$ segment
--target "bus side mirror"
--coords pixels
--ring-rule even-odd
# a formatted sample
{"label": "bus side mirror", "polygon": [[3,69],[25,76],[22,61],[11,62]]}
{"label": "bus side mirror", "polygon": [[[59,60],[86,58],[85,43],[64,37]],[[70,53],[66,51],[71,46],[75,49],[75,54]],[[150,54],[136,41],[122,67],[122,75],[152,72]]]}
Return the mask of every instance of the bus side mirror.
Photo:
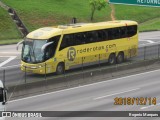
{"label": "bus side mirror", "polygon": [[47,42],[49,43],[44,44],[41,49],[41,52],[44,52],[46,48],[50,45],[54,43],[55,42]]}
{"label": "bus side mirror", "polygon": [[25,41],[23,40],[19,42],[18,41],[16,48],[17,52],[18,51],[19,45],[23,43]]}

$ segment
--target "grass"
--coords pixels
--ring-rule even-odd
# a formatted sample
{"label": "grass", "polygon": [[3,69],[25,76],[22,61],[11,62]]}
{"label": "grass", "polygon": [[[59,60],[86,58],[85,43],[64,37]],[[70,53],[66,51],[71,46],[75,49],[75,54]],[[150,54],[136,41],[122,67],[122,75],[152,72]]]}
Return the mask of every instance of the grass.
{"label": "grass", "polygon": [[[90,20],[90,16],[91,12],[90,7],[88,0],[15,0],[1,0],[9,6],[13,7],[17,12],[29,30],[30,31],[32,31],[38,28],[46,26],[54,26],[54,25],[70,23],[71,19],[74,17],[78,18],[78,22],[91,22]],[[140,31],[153,30],[155,30],[160,29],[159,25],[160,12],[160,8],[150,7],[129,6],[125,5],[114,5],[115,11],[115,15],[116,19],[121,19],[134,20],[140,23]],[[20,37],[20,36],[16,30],[14,23],[12,23],[8,15],[9,14],[6,14],[4,10],[0,9],[0,15],[1,13],[0,22],[0,30],[3,31],[3,37],[0,37],[0,39],[4,39],[4,38],[8,39],[13,38]],[[93,22],[106,21],[111,20],[110,13],[111,13],[111,9],[109,5],[107,5],[107,7],[101,11],[96,11]],[[8,26],[11,29],[7,29]],[[12,33],[9,35],[8,37],[8,33]],[[2,20],[5,18],[7,20]]]}
{"label": "grass", "polygon": [[16,27],[14,23],[12,21],[10,17],[6,11],[0,7],[0,42],[1,44],[1,40],[8,39],[13,39],[20,38],[20,36],[19,32],[18,32]]}
{"label": "grass", "polygon": [[150,20],[145,22],[141,24],[140,25],[140,31],[147,31],[154,30],[152,31],[160,30],[160,18],[155,18],[157,19]]}
{"label": "grass", "polygon": [[[21,0],[16,1],[6,0],[4,2],[16,9],[21,18],[27,26],[29,29],[31,31],[40,27],[47,26],[70,23],[70,22],[73,17],[77,17],[80,23],[81,22],[90,22],[90,12],[91,14],[89,3],[87,0],[80,0],[82,1],[74,0],[41,0],[35,1],[37,0],[29,0],[25,1]],[[103,10],[100,12],[96,12],[95,21],[101,21],[105,20],[108,15],[109,17],[109,13],[106,12],[111,10],[109,8],[105,8],[108,10]],[[22,7],[21,5],[22,3]]]}

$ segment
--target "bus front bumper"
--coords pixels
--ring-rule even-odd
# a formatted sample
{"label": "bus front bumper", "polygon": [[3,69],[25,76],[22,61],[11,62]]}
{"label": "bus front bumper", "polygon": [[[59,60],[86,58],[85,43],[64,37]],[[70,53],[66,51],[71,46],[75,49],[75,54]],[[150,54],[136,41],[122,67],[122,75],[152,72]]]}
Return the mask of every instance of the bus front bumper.
{"label": "bus front bumper", "polygon": [[55,68],[54,66],[48,66],[44,64],[38,65],[33,65],[29,64],[31,65],[25,64],[21,64],[21,70],[27,73],[43,74],[46,74],[53,73]]}

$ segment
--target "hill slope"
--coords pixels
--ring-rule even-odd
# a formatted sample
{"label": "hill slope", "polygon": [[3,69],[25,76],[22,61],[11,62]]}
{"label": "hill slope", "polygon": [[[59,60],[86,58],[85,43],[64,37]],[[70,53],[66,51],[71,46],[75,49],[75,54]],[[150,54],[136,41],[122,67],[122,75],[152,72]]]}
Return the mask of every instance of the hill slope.
{"label": "hill slope", "polygon": [[10,17],[7,12],[8,11],[6,11],[0,7],[0,39],[1,41],[7,39],[13,39],[20,38],[20,34],[17,30],[17,29],[15,25],[12,21]]}
{"label": "hill slope", "polygon": [[[78,22],[90,22],[90,13],[91,13],[89,4],[88,0],[24,0],[2,0],[2,1],[16,10],[20,17],[28,28],[31,31],[38,28],[46,26],[51,26],[59,24],[63,24],[70,23],[71,19],[74,17],[78,18]],[[140,23],[141,23],[152,20],[153,19],[152,23],[150,23],[150,25],[146,24],[142,24],[142,28],[140,24],[140,30],[160,29],[158,25],[154,25],[159,23],[160,13],[160,8],[132,6],[122,5],[114,5],[115,9],[115,15],[116,19],[121,19],[134,20]],[[95,18],[93,22],[104,21],[112,20],[111,19],[110,15],[111,9],[108,4],[107,7],[101,11],[96,11],[96,13],[94,17]],[[7,26],[13,27],[13,37],[17,37],[15,33],[14,34],[15,30],[13,24],[10,23],[11,24]],[[7,32],[5,27],[6,26],[0,25],[2,29],[5,33]],[[4,22],[0,19],[1,25]],[[5,24],[9,23],[9,20],[7,20]],[[2,16],[4,17],[3,18],[7,16],[6,14]],[[0,11],[2,11],[1,8]]]}

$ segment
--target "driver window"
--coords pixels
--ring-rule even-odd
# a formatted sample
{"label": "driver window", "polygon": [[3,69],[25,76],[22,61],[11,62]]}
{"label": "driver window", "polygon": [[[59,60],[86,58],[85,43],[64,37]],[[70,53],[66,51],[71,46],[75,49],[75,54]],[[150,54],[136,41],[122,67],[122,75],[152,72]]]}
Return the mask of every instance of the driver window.
{"label": "driver window", "polygon": [[46,56],[45,54],[46,57],[46,61],[47,60],[52,57],[54,56],[58,43],[58,42],[60,38],[60,36],[56,36],[52,38],[50,38],[48,42],[53,42],[53,44],[51,44],[46,48],[45,52]]}

